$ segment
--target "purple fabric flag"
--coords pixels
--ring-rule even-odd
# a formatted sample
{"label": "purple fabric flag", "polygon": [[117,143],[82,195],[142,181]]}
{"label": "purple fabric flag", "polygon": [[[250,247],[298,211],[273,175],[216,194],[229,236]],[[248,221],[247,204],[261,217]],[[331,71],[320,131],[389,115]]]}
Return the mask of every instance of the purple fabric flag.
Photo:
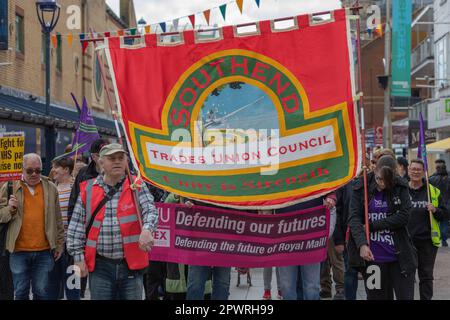
{"label": "purple fabric flag", "polygon": [[89,150],[92,143],[96,140],[100,138],[99,134],[92,115],[90,110],[88,106],[86,98],[83,98],[83,104],[81,110],[77,101],[74,95],[72,93],[72,98],[73,98],[80,116],[80,120],[77,124],[77,129],[74,138],[72,142],[72,151],[68,153],[58,156],[54,160],[69,157],[73,157],[77,154],[81,154]]}
{"label": "purple fabric flag", "polygon": [[418,153],[417,157],[423,160],[425,165],[425,170],[428,171],[427,155],[425,137],[425,127],[421,111],[420,113],[420,129],[419,136]]}

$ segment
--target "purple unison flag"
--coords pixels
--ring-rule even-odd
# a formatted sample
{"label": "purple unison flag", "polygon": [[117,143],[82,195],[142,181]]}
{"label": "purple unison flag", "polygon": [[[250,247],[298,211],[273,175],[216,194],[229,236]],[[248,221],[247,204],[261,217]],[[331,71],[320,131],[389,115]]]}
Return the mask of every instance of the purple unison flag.
{"label": "purple unison flag", "polygon": [[100,138],[99,134],[92,115],[88,106],[86,98],[83,98],[83,104],[81,110],[77,101],[73,94],[72,96],[75,102],[76,106],[80,113],[80,119],[77,125],[76,133],[72,143],[72,151],[68,153],[59,156],[54,159],[57,159],[69,157],[73,157],[77,154],[81,154],[89,150],[92,143],[96,140]]}
{"label": "purple unison flag", "polygon": [[425,130],[423,118],[421,111],[419,115],[420,119],[420,128],[419,137],[418,152],[417,156],[418,158],[423,160],[425,165],[425,169],[427,172],[428,168],[427,159],[427,155],[425,139]]}

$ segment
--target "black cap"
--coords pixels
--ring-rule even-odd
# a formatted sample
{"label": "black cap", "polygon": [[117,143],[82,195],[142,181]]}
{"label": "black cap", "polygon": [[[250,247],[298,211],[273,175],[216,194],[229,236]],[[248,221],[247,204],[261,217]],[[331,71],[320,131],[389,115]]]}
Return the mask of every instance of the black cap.
{"label": "black cap", "polygon": [[105,139],[97,139],[91,144],[89,152],[92,154],[93,153],[99,153],[102,147],[109,144],[109,141]]}

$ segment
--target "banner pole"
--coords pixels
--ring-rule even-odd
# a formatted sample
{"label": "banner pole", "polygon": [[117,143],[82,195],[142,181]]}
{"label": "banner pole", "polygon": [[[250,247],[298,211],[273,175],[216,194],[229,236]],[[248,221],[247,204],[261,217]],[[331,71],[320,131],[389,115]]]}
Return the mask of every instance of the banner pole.
{"label": "banner pole", "polygon": [[[120,143],[125,150],[125,144],[122,138],[118,122],[118,112],[112,102],[109,90],[105,73],[103,61],[100,57],[99,53],[96,50],[97,44],[98,43],[94,42],[94,52],[97,58],[97,60],[100,66],[100,71],[108,101],[111,113],[113,117],[115,125],[116,131],[117,136],[119,140],[119,145]],[[142,230],[143,225],[142,216],[142,211],[138,201],[137,184],[138,178],[133,182],[131,171],[129,166],[129,162],[127,160],[126,171],[126,175],[129,182],[133,197],[134,204],[138,212],[137,214],[139,223]],[[90,29],[91,36],[93,36],[93,30],[91,26]]]}
{"label": "banner pole", "polygon": [[[362,157],[362,163],[364,187],[364,211],[365,231],[367,243],[370,245],[369,217],[368,206],[368,187],[367,168],[365,140],[365,129],[364,106],[363,95],[359,93],[359,103],[361,119],[361,125],[360,130],[362,149],[363,154]],[[357,0],[355,5],[356,9],[354,9],[357,13],[359,17],[356,21],[357,23],[357,45],[358,67],[358,90],[362,93],[362,77],[361,54],[361,27],[360,22],[361,22],[359,10],[359,0]]]}

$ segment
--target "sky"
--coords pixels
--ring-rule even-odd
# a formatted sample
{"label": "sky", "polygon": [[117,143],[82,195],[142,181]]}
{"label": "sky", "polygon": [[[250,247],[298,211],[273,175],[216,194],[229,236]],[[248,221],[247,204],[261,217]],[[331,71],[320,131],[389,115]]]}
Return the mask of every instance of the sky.
{"label": "sky", "polygon": [[[190,25],[188,16],[196,12],[196,24],[206,25],[206,21],[203,16],[202,12],[211,8],[210,25],[218,24],[218,26],[239,24],[249,22],[287,17],[300,14],[318,12],[340,8],[341,4],[339,0],[260,0],[260,8],[257,7],[255,0],[244,0],[243,14],[240,13],[235,1],[231,0],[134,0],[136,12],[136,16],[138,20],[143,17],[147,24],[156,24],[162,22],[171,23],[173,19],[180,18],[179,26],[183,28],[186,24]],[[117,13],[119,12],[119,4],[120,0],[107,0],[108,5]],[[219,6],[228,3],[225,24],[220,12]]]}

